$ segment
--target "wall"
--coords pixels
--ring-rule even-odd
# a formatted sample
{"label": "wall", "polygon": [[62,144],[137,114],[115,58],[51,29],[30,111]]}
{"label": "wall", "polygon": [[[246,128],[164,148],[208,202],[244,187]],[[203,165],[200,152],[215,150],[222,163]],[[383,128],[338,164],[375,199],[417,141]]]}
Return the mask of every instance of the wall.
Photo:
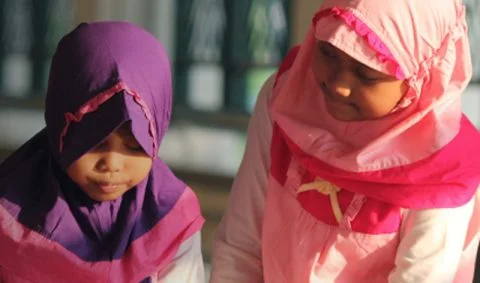
{"label": "wall", "polygon": [[[225,176],[234,176],[242,157],[245,143],[245,133],[237,130],[221,129],[215,129],[190,123],[175,123],[170,129],[168,134],[160,149],[160,155],[175,168]],[[140,25],[153,20],[157,29],[151,30],[166,46],[171,59],[174,54],[174,4],[173,0],[144,0],[140,1],[126,0],[75,0],[76,11],[75,18],[76,23],[85,21],[114,19],[133,21]],[[0,140],[0,149],[14,149],[27,140],[37,131],[44,126],[43,117],[43,111],[11,108],[0,108],[0,133],[4,133]],[[311,17],[320,5],[321,0],[295,0],[292,9],[293,16],[292,35],[292,41],[296,43],[301,42],[311,21]],[[463,107],[465,112],[477,126],[480,126],[480,86],[471,86],[464,95]],[[146,9],[148,2],[154,3],[154,8]]]}
{"label": "wall", "polygon": [[302,42],[308,28],[311,23],[311,19],[315,12],[320,6],[323,0],[294,0],[295,4],[292,8],[293,10],[293,17],[294,19],[292,27],[293,31],[292,36],[292,43],[298,43]]}

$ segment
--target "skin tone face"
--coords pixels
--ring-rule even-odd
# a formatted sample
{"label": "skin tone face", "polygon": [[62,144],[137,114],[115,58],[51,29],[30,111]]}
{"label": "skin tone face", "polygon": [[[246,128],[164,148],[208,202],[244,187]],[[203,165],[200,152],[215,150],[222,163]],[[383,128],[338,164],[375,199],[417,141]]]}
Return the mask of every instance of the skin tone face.
{"label": "skin tone face", "polygon": [[101,143],[91,150],[83,155],[71,165],[67,169],[67,175],[92,199],[98,201],[107,201],[114,200],[121,196],[126,192],[134,187],[144,179],[148,174],[152,166],[152,158],[143,149],[137,141],[131,131],[130,123],[125,123],[119,129],[114,132]]}
{"label": "skin tone face", "polygon": [[399,80],[394,77],[375,70],[368,67],[357,61],[339,49],[327,42],[319,41],[313,56],[312,65],[312,69],[319,89],[324,95],[325,104],[328,111],[335,119],[343,121],[354,121],[378,119],[389,114],[395,107],[407,91],[407,87],[403,80]]}

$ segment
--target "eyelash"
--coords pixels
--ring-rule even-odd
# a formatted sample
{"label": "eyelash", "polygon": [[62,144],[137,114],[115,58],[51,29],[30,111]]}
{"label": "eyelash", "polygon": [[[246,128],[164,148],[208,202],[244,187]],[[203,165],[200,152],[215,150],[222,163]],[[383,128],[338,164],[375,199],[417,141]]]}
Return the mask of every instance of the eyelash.
{"label": "eyelash", "polygon": [[358,78],[367,83],[373,83],[378,81],[380,79],[378,78],[374,78],[366,76],[366,75],[359,70],[356,71]]}
{"label": "eyelash", "polygon": [[336,55],[325,47],[323,46],[322,45],[319,49],[322,54],[323,55],[330,58],[336,58]]}
{"label": "eyelash", "polygon": [[105,146],[105,142],[102,142],[98,144],[92,149],[95,150],[100,149],[104,147]]}
{"label": "eyelash", "polygon": [[124,145],[130,150],[134,152],[141,152],[143,151],[143,147],[142,149],[141,145],[132,146],[127,144]]}

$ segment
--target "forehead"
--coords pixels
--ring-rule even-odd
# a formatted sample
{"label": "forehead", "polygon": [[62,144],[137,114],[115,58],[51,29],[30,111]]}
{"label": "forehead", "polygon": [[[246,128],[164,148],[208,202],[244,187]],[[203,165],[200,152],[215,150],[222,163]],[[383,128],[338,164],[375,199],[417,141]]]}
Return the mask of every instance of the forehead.
{"label": "forehead", "polygon": [[344,64],[342,65],[347,65],[353,68],[359,68],[365,71],[371,72],[372,73],[381,74],[386,76],[390,76],[389,74],[378,71],[357,60],[345,52],[331,44],[331,43],[324,41],[318,41],[317,44],[318,49],[325,49],[329,51],[327,52],[333,53],[335,56],[336,61],[340,61],[339,63]]}

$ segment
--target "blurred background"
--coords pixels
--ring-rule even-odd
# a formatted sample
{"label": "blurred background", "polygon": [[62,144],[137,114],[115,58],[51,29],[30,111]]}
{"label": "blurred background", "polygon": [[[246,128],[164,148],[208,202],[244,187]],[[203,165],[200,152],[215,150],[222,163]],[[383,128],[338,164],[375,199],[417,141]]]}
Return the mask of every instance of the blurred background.
{"label": "blurred background", "polygon": [[[272,74],[283,57],[291,46],[302,41],[312,17],[322,0],[0,0],[0,161],[44,127],[43,108],[50,61],[59,39],[79,23],[101,20],[125,20],[133,22],[147,29],[165,45],[172,63],[174,84],[174,98],[175,102],[172,125],[160,150],[160,155],[198,194],[207,223],[203,231],[204,256],[206,261],[210,260],[212,235],[223,213],[228,192],[244,151],[246,127],[259,90],[266,78]],[[469,32],[471,37],[475,74],[472,82],[464,96],[464,111],[478,127],[480,122],[480,0],[463,0],[468,8]]]}

